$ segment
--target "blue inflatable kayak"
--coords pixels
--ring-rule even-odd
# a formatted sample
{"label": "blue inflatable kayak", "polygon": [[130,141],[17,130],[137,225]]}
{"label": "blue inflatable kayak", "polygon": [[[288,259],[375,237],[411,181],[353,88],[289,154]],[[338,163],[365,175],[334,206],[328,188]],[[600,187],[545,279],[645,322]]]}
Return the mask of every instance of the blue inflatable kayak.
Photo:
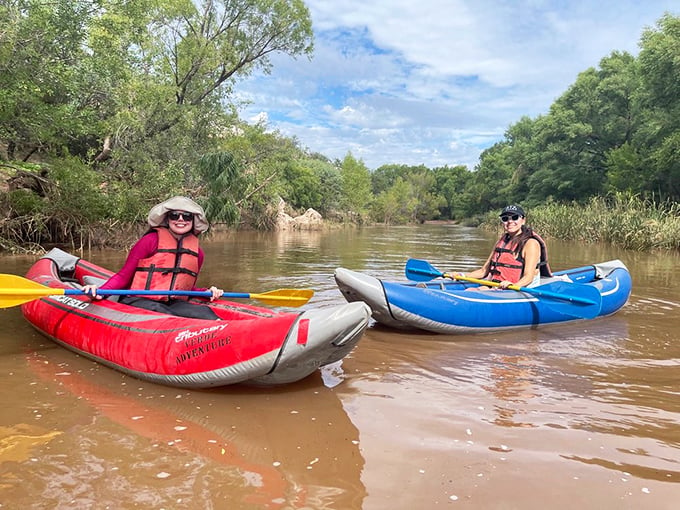
{"label": "blue inflatable kayak", "polygon": [[628,269],[619,259],[557,272],[552,277],[542,279],[540,285],[524,291],[491,289],[481,290],[479,284],[442,279],[425,282],[391,282],[339,267],[335,272],[336,283],[347,301],[364,301],[371,307],[373,319],[386,326],[404,329],[415,328],[438,333],[451,334],[493,331],[588,319],[614,314],[626,303],[631,293],[632,283]]}

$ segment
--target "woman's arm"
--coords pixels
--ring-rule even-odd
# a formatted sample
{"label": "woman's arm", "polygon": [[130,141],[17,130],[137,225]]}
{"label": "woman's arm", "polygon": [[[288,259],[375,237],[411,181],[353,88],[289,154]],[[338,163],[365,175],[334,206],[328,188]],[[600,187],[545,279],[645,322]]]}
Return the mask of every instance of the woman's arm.
{"label": "woman's arm", "polygon": [[526,287],[533,282],[536,273],[536,269],[540,259],[540,247],[539,242],[535,239],[532,238],[527,240],[523,249],[522,254],[524,261],[524,266],[522,276],[515,285],[522,287]]}

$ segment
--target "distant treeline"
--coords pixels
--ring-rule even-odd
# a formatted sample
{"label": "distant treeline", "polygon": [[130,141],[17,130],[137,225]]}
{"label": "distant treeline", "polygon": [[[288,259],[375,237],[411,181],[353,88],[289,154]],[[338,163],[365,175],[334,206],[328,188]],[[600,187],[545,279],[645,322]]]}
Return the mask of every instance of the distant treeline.
{"label": "distant treeline", "polygon": [[594,200],[639,200],[647,211],[676,211],[680,196],[680,18],[667,14],[641,35],[639,56],[616,51],[601,60],[599,67],[585,70],[544,116],[533,119],[525,117],[509,127],[503,140],[485,151],[474,169],[454,164],[436,168],[395,164],[369,169],[349,152],[339,161],[306,150],[298,141],[268,130],[266,125],[249,125],[239,120],[233,92],[242,80],[257,69],[271,71],[269,56],[275,53],[308,58],[314,50],[310,12],[301,0],[217,0],[210,2],[139,0],[124,2],[116,0],[11,0],[0,3],[0,178],[0,202],[6,214],[0,225],[0,249],[14,250],[65,242],[77,247],[120,243],[141,226],[150,206],[174,194],[188,194],[203,204],[214,225],[272,229],[281,199],[292,213],[314,208],[326,218],[336,222],[401,224],[436,219],[480,218],[508,203],[518,202],[530,209],[574,207]]}

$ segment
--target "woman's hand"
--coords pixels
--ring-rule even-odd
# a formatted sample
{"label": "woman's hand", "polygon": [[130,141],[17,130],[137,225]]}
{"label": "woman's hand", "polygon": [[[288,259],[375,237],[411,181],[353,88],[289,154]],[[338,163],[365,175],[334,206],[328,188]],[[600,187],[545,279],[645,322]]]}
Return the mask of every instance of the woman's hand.
{"label": "woman's hand", "polygon": [[505,290],[506,289],[511,285],[513,285],[514,284],[510,281],[504,280],[506,281],[502,281],[498,284],[498,288]]}
{"label": "woman's hand", "polygon": [[84,285],[82,289],[85,293],[87,295],[94,299],[95,299],[99,300],[103,298],[97,294],[98,285]]}
{"label": "woman's hand", "polygon": [[212,286],[208,289],[211,293],[210,301],[213,301],[220,298],[223,295],[224,291],[214,286]]}

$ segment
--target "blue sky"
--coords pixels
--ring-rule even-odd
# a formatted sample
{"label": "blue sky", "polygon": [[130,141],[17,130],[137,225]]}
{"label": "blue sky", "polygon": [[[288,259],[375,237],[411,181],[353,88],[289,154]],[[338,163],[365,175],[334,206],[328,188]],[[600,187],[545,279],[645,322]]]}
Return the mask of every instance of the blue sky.
{"label": "blue sky", "polygon": [[464,164],[473,169],[482,151],[502,139],[507,128],[526,115],[532,117],[547,113],[551,104],[589,67],[597,67],[600,59],[618,50],[638,54],[640,37],[645,27],[653,27],[665,11],[680,16],[680,3],[666,0],[564,0],[552,1],[530,0],[307,0],[316,39],[313,59],[274,56],[272,75],[256,74],[237,85],[238,99],[249,103],[240,110],[241,118],[250,122],[265,122],[268,128],[298,139],[302,146],[333,159],[342,159],[349,151],[372,170],[389,163],[436,166]]}

